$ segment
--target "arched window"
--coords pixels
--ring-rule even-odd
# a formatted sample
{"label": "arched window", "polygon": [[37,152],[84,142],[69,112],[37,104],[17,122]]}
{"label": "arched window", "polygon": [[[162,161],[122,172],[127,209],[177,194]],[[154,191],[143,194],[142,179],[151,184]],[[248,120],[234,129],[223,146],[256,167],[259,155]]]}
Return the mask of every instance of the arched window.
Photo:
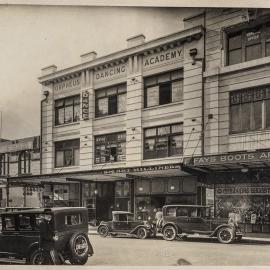
{"label": "arched window", "polygon": [[26,174],[31,172],[31,165],[30,167],[31,160],[31,156],[29,151],[23,151],[19,153],[18,166],[18,174]]}

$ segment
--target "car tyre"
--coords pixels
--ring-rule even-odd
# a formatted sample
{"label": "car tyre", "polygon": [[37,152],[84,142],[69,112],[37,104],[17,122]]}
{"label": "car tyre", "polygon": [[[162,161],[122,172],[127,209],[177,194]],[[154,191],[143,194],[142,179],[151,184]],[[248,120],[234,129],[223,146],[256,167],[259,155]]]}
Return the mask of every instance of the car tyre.
{"label": "car tyre", "polygon": [[109,228],[107,226],[103,225],[102,225],[101,226],[100,225],[98,229],[98,233],[101,237],[105,237],[108,236],[109,232]]}
{"label": "car tyre", "polygon": [[82,233],[77,233],[72,236],[69,242],[69,244],[71,256],[69,259],[70,263],[73,264],[82,265],[86,263],[88,259],[88,255],[91,248],[91,244],[90,243],[87,235]]}
{"label": "car tyre", "polygon": [[217,233],[217,237],[219,242],[224,244],[228,244],[233,242],[234,240],[234,230],[231,228],[227,227],[223,227],[219,229]]}
{"label": "car tyre", "polygon": [[140,239],[145,239],[146,238],[148,234],[146,229],[144,227],[140,227],[136,232],[137,237]]}
{"label": "car tyre", "polygon": [[175,239],[177,235],[177,232],[175,227],[171,225],[167,225],[169,226],[165,226],[165,228],[163,230],[163,239],[168,240],[166,241],[171,241]]}
{"label": "car tyre", "polygon": [[35,265],[40,265],[44,264],[44,258],[41,250],[40,249],[36,249],[31,252],[33,253],[31,253],[29,258],[26,262],[26,264]]}

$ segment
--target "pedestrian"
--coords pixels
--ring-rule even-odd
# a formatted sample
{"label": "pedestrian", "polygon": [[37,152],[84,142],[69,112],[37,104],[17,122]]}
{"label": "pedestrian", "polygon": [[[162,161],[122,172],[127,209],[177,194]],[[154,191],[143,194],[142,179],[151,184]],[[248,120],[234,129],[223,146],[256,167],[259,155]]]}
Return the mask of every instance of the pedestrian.
{"label": "pedestrian", "polygon": [[39,227],[40,227],[40,247],[42,251],[43,259],[43,264],[50,264],[57,265],[61,264],[61,261],[58,253],[55,248],[54,243],[55,245],[54,234],[52,224],[52,216],[48,214],[45,214],[41,219]]}
{"label": "pedestrian", "polygon": [[161,227],[163,216],[163,214],[161,208],[158,208],[156,213],[155,216],[155,220],[156,226],[157,228]]}

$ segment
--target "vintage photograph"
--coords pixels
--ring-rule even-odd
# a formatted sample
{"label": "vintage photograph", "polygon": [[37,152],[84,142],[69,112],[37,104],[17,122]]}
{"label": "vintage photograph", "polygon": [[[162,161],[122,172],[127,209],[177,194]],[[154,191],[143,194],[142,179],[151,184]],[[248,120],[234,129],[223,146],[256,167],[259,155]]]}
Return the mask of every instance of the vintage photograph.
{"label": "vintage photograph", "polygon": [[36,4],[30,1],[10,1],[0,4],[0,56],[1,62],[0,85],[0,265],[44,265],[127,266],[147,267],[152,266],[270,266],[270,241],[270,7],[199,7],[152,5],[121,5],[67,4],[43,4],[41,0]]}

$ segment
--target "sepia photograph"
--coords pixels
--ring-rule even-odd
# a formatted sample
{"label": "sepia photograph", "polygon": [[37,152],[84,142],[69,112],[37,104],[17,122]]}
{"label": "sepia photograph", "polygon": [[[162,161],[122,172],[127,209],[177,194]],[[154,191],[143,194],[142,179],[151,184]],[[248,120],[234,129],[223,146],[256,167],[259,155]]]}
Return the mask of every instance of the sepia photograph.
{"label": "sepia photograph", "polygon": [[251,5],[207,4],[194,1],[196,6],[178,1],[114,1],[66,1],[0,0],[0,227],[0,266],[48,265],[73,265],[86,267],[129,267],[212,266],[270,266],[270,240],[270,7],[259,5],[260,1]]}

